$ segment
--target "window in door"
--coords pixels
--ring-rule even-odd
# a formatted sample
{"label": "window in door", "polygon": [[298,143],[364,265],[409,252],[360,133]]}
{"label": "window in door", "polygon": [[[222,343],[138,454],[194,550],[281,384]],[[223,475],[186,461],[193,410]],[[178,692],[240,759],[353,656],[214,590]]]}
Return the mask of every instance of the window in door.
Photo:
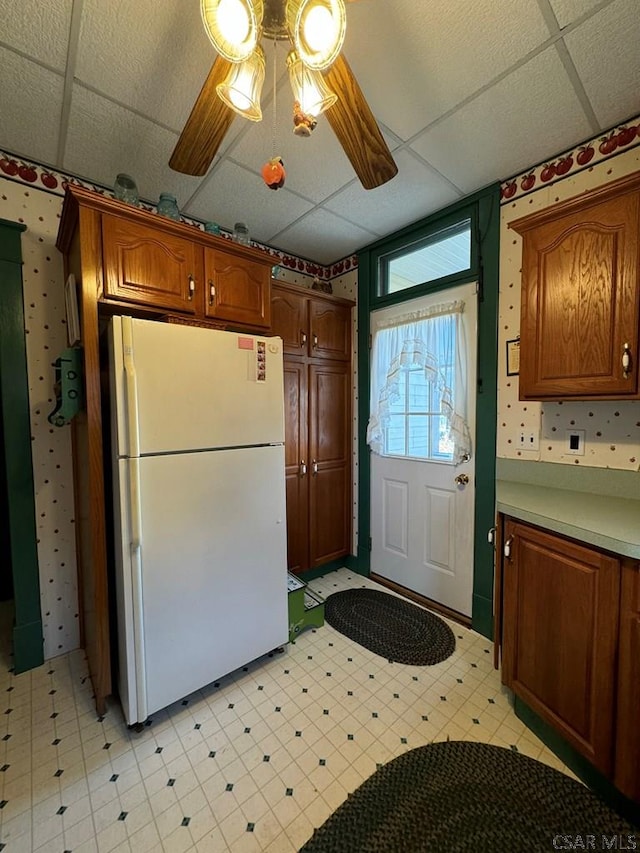
{"label": "window in door", "polygon": [[[453,462],[453,443],[447,419],[441,412],[441,394],[436,383],[427,377],[422,367],[412,367],[402,371],[398,382],[398,398],[389,405],[389,417],[384,429],[384,455],[410,457],[434,461]],[[451,387],[453,380],[453,365],[441,365],[447,386]]]}

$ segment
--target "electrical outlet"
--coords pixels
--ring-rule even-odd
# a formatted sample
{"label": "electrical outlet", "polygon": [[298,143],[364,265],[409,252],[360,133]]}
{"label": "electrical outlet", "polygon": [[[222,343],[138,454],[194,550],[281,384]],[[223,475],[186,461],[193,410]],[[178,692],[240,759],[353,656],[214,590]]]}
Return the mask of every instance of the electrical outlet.
{"label": "electrical outlet", "polygon": [[518,433],[517,440],[517,447],[522,450],[535,451],[539,451],[539,433],[532,431],[527,431],[523,430]]}
{"label": "electrical outlet", "polygon": [[584,455],[585,451],[585,430],[577,429],[565,430],[566,441],[565,448],[565,453],[572,455]]}

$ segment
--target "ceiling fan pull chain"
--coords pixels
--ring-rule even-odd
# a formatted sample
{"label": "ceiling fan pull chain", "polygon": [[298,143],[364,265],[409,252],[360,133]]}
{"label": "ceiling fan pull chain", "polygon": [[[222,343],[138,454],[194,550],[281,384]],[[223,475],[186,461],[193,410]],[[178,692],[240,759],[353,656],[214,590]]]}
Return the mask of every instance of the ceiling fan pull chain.
{"label": "ceiling fan pull chain", "polygon": [[275,159],[277,155],[276,149],[277,121],[277,45],[277,41],[274,37],[273,43],[274,47],[273,76],[273,108],[272,131],[272,155]]}

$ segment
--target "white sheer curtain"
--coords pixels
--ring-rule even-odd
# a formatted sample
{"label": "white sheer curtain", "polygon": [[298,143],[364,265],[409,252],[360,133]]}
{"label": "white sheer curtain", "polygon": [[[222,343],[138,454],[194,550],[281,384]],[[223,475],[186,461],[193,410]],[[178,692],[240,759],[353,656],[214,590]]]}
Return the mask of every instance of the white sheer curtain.
{"label": "white sheer curtain", "polygon": [[[471,440],[467,422],[466,339],[462,317],[464,301],[456,301],[374,322],[373,327],[370,416],[367,432],[367,441],[374,452],[382,454],[384,446],[384,431],[389,419],[389,405],[399,399],[399,379],[402,370],[414,366],[423,367],[428,380],[438,388],[440,402],[440,413],[446,417],[454,447],[453,458],[455,464],[468,460],[471,453]],[[455,368],[451,372],[452,384],[446,373],[446,366],[452,364]]]}

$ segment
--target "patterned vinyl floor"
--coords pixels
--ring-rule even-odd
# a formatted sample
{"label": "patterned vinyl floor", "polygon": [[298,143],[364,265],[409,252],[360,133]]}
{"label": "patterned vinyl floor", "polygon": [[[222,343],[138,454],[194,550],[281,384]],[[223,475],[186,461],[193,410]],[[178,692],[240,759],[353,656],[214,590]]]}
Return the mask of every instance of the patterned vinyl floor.
{"label": "patterned vinyl floor", "polygon": [[[47,661],[42,667],[17,676],[11,672],[8,620],[0,611],[0,848],[7,853],[87,853],[97,851],[232,853],[294,853],[349,794],[381,764],[416,746],[447,739],[480,741],[510,747],[569,773],[561,763],[515,716],[492,663],[492,643],[471,631],[449,622],[456,636],[456,652],[444,662],[427,668],[392,664],[357,645],[328,626],[303,632],[294,644],[263,658],[158,713],[139,736],[128,731],[116,699],[102,720],[96,716],[82,650]],[[309,585],[323,596],[355,586],[381,587],[343,568]]]}

